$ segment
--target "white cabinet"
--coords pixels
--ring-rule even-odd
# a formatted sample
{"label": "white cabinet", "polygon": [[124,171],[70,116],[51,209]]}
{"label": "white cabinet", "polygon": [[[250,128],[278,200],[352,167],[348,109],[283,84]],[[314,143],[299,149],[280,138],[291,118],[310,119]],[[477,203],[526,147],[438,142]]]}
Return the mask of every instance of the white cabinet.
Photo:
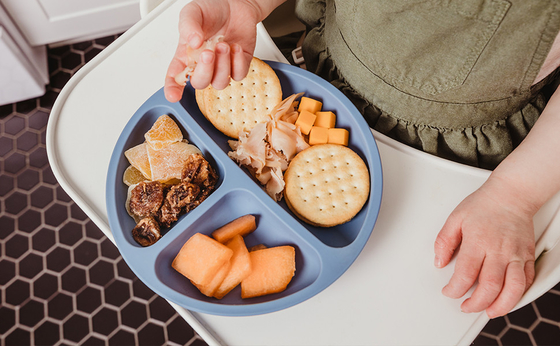
{"label": "white cabinet", "polygon": [[0,105],[17,102],[23,100],[44,95],[45,87],[49,80],[48,72],[46,46],[31,47],[24,38],[6,12],[0,7]]}
{"label": "white cabinet", "polygon": [[125,31],[140,19],[139,0],[0,0],[0,3],[11,16],[31,46],[36,46],[55,43],[63,41],[77,41],[100,37]]}

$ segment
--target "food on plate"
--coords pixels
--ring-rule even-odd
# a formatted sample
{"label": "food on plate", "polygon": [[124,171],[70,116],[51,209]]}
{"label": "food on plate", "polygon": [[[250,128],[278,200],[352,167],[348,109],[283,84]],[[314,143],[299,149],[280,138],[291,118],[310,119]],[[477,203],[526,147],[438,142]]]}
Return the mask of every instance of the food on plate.
{"label": "food on plate", "polygon": [[172,267],[195,284],[204,286],[210,284],[222,266],[228,263],[233,254],[233,250],[211,238],[201,233],[196,233],[190,237],[182,247],[172,263]]}
{"label": "food on plate", "polygon": [[[245,227],[238,226],[255,219],[253,215],[248,214],[238,218],[217,229],[230,229],[226,233],[232,236],[220,241],[199,233],[194,234],[182,247],[172,263],[172,267],[187,278],[203,294],[209,297],[221,299],[238,286],[242,286],[242,299],[280,292],[286,288],[295,273],[295,248],[289,245],[268,248],[262,244],[257,245],[248,249],[242,236],[248,234]],[[263,252],[256,255],[252,254],[257,252]]]}
{"label": "food on plate", "polygon": [[144,218],[139,221],[132,231],[133,238],[142,246],[148,246],[153,244],[158,241],[161,237],[160,227],[158,223],[153,216],[149,216]]}
{"label": "food on plate", "polygon": [[257,58],[253,58],[251,62],[247,76],[241,81],[231,80],[230,84],[222,90],[217,90],[210,86],[204,89],[196,90],[196,100],[202,114],[220,131],[231,138],[238,138],[240,131],[250,131],[255,125],[268,121],[271,110],[282,101],[282,92],[279,80],[275,72],[269,65]]}
{"label": "food on plate", "polygon": [[284,193],[286,204],[295,215],[304,221],[315,226],[330,227],[349,221],[361,210],[369,195],[370,187],[369,171],[363,160],[351,149],[342,145],[328,144],[323,144],[310,147],[299,154],[292,160],[285,174],[286,187]]}
{"label": "food on plate", "polygon": [[319,111],[315,113],[316,117],[316,119],[314,125],[317,126],[327,128],[334,128],[336,124],[336,114],[331,111]]}
{"label": "food on plate", "polygon": [[142,181],[135,186],[130,192],[129,207],[129,211],[133,214],[141,218],[156,215],[163,201],[164,195],[163,185],[158,181],[152,181],[146,182]]}
{"label": "food on plate", "polygon": [[155,150],[159,150],[164,148],[173,143],[182,141],[183,137],[181,130],[174,120],[168,115],[164,114],[158,118],[149,131],[145,133],[144,137],[149,146]]}
{"label": "food on plate", "polygon": [[295,249],[291,246],[279,246],[253,251],[249,253],[252,267],[252,271],[241,283],[241,298],[249,298],[261,296],[284,291],[294,275],[296,270],[295,261]]}
{"label": "food on plate", "polygon": [[151,180],[151,168],[148,156],[147,148],[148,144],[144,142],[129,149],[125,151],[124,155],[132,166],[142,173],[146,179]]}
{"label": "food on plate", "polygon": [[123,175],[123,182],[129,186],[126,204],[127,211],[134,219],[137,224],[132,233],[135,240],[142,246],[148,246],[153,244],[161,238],[160,228],[169,226],[178,220],[179,216],[192,210],[208,197],[214,189],[218,179],[216,172],[204,157],[199,149],[185,140],[180,129],[173,119],[167,115],[161,115],[145,135],[145,142],[125,151],[125,155],[131,165],[125,171]]}
{"label": "food on plate", "polygon": [[226,275],[222,280],[218,288],[213,292],[213,296],[219,299],[221,299],[242,282],[252,271],[252,264],[249,253],[243,238],[240,234],[238,234],[226,242],[226,246],[233,250],[233,255],[230,260],[230,265],[229,270]]}
{"label": "food on plate", "polygon": [[329,130],[330,129],[317,126],[313,126],[310,131],[309,136],[309,144],[313,146],[313,145],[324,144],[328,143],[328,138]]}
{"label": "food on plate", "polygon": [[318,100],[312,98],[306,97],[302,97],[302,98],[299,104],[298,110],[300,113],[304,111],[307,111],[313,114],[317,112],[321,111],[322,106],[322,102]]}
{"label": "food on plate", "polygon": [[337,144],[345,146],[348,146],[349,134],[348,130],[341,128],[329,128],[328,131],[328,138],[327,143],[332,144]]}
{"label": "food on plate", "polygon": [[200,53],[204,50],[208,49],[213,51],[217,43],[223,41],[224,37],[223,35],[218,35],[206,41],[197,49],[193,49],[187,45],[186,51],[187,59],[186,57],[185,65],[186,65],[184,70],[175,76],[175,82],[179,85],[183,86],[186,85],[187,80],[194,70],[196,66],[199,59]]}
{"label": "food on plate", "polygon": [[298,113],[293,102],[302,94],[294,94],[285,99],[272,110],[267,121],[257,125],[250,131],[241,131],[238,141],[230,140],[229,144],[232,150],[228,153],[229,157],[247,169],[260,183],[268,194],[276,201],[282,200],[284,185],[283,172],[287,169],[289,162],[296,154],[309,147],[299,128],[293,122]]}
{"label": "food on plate", "polygon": [[147,178],[135,167],[131,165],[126,168],[124,173],[123,176],[123,182],[128,186],[134,185],[142,181],[145,181],[149,178]]}
{"label": "food on plate", "polygon": [[302,133],[308,135],[316,120],[317,116],[313,113],[310,112],[306,110],[302,110],[304,111],[300,111],[299,115],[295,123],[295,125],[299,127],[300,128]]}
{"label": "food on plate", "polygon": [[237,235],[244,236],[252,232],[256,229],[256,219],[254,215],[248,214],[235,219],[212,232],[212,237],[221,243],[225,243]]}

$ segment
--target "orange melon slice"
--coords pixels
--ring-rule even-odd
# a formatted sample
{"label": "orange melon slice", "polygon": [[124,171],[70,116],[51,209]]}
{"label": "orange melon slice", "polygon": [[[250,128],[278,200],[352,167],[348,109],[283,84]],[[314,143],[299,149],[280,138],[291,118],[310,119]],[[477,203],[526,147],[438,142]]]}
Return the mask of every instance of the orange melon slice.
{"label": "orange melon slice", "polygon": [[229,271],[219,286],[212,295],[219,299],[223,298],[226,295],[234,288],[242,282],[251,272],[251,259],[243,238],[241,235],[237,234],[231,240],[226,243],[227,247],[233,250],[233,254],[230,261],[231,267]]}
{"label": "orange melon slice", "polygon": [[221,243],[225,243],[231,239],[236,235],[244,236],[252,232],[256,229],[256,224],[255,215],[247,214],[236,219],[228,223],[217,229],[212,233],[212,237]]}
{"label": "orange melon slice", "polygon": [[147,146],[147,155],[149,160],[151,171],[151,180],[155,181],[166,182],[174,178],[177,179],[181,179],[182,172],[186,159],[191,155],[195,153],[201,154],[201,151],[194,145],[183,142],[175,142],[159,150],[155,150],[151,146]]}
{"label": "orange melon slice", "polygon": [[220,268],[214,277],[209,284],[205,285],[199,285],[191,281],[199,290],[200,292],[209,297],[213,297],[216,291],[220,286],[224,280],[224,279],[228,274],[232,266],[232,261],[230,260]]}
{"label": "orange melon slice", "polygon": [[148,132],[145,133],[145,138],[147,143],[155,150],[159,150],[175,142],[180,142],[183,138],[182,132],[174,120],[168,115],[164,114],[159,117]]}
{"label": "orange melon slice", "polygon": [[229,261],[233,254],[233,250],[211,238],[200,233],[196,233],[184,244],[172,263],[173,268],[197,285],[205,286],[210,284],[220,269]]}
{"label": "orange melon slice", "polygon": [[252,273],[241,282],[241,298],[247,298],[256,297],[284,291],[291,280],[295,273],[295,249],[291,246],[287,245],[258,250],[249,253],[252,265]]}

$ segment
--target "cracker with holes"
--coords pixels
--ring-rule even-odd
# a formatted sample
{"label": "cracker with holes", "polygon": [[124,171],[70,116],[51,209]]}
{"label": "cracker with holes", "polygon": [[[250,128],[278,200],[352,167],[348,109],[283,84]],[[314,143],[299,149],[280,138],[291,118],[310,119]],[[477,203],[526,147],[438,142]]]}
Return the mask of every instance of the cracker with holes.
{"label": "cracker with holes", "polygon": [[286,184],[284,194],[285,200],[288,206],[297,217],[310,224],[322,227],[332,227],[349,221],[361,210],[369,195],[370,187],[369,172],[365,163],[354,151],[344,146],[333,144],[322,144],[313,146],[299,153],[291,162],[284,176]]}
{"label": "cracker with holes", "polygon": [[265,122],[270,119],[270,114],[274,107],[282,101],[282,92],[279,80],[275,72],[268,64],[257,58],[253,58],[247,76],[241,81],[231,80],[230,84],[223,90],[217,90],[210,86],[204,89],[196,90],[196,101],[202,113],[219,131],[232,138],[238,138],[239,132],[243,130],[248,131],[258,123]]}

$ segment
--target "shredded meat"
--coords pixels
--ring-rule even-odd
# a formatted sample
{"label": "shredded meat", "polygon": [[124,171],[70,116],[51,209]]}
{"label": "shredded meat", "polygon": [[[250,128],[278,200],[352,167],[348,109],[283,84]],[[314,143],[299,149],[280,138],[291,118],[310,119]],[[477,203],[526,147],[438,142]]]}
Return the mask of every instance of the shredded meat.
{"label": "shredded meat", "polygon": [[158,241],[161,237],[160,229],[159,225],[155,219],[151,216],[143,218],[139,221],[137,225],[133,228],[132,233],[133,237],[136,241],[138,243],[143,246],[149,246],[153,244]]}
{"label": "shredded meat", "polygon": [[140,182],[137,186],[132,189],[131,194],[129,208],[132,213],[142,218],[154,215],[157,213],[163,201],[163,185],[157,181],[152,181],[150,182]]}

